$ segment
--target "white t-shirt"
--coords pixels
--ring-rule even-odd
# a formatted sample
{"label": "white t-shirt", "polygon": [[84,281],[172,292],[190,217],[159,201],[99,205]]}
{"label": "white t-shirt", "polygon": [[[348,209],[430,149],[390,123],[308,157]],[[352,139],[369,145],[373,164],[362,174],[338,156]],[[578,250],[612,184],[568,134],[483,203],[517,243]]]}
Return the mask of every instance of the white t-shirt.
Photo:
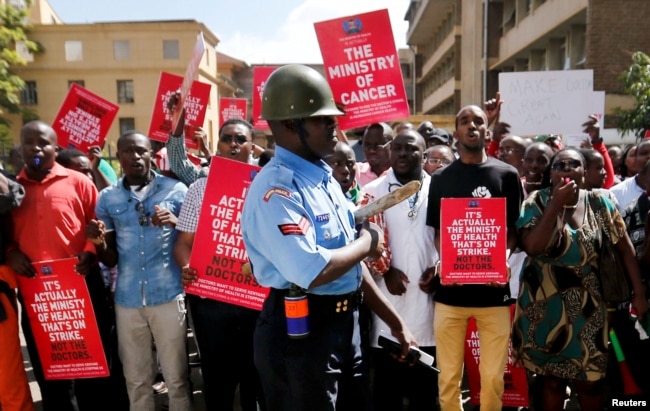
{"label": "white t-shirt", "polygon": [[[436,345],[433,330],[434,307],[432,295],[425,293],[419,289],[418,282],[423,272],[437,262],[439,258],[434,242],[434,229],[426,224],[426,218],[430,177],[423,171],[422,185],[418,193],[411,197],[412,206],[407,199],[384,212],[384,217],[388,231],[388,241],[392,256],[391,265],[405,273],[409,280],[406,285],[406,292],[400,296],[389,294],[382,276],[374,277],[379,288],[403,319],[421,347],[431,347]],[[401,186],[391,168],[387,173],[366,185],[363,191],[376,199]],[[373,313],[373,326],[370,345],[378,347],[377,341],[380,329],[390,333],[390,328]],[[413,218],[409,217],[410,212],[414,214]]]}
{"label": "white t-shirt", "polygon": [[619,212],[627,208],[630,204],[638,199],[645,191],[636,183],[636,174],[635,176],[627,179],[611,188],[610,191],[615,197],[618,203],[617,206]]}

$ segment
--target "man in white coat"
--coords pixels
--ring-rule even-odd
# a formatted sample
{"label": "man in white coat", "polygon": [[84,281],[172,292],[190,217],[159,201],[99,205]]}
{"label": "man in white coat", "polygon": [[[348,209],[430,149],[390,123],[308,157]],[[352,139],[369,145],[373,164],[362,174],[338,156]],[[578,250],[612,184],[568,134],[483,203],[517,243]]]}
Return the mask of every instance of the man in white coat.
{"label": "man in white coat", "polygon": [[[378,286],[404,320],[420,345],[421,350],[435,356],[435,340],[433,330],[433,303],[431,295],[419,290],[418,281],[424,272],[433,268],[438,256],[434,243],[434,229],[426,225],[426,214],[430,177],[422,168],[422,160],[426,142],[417,131],[410,129],[401,132],[391,143],[391,169],[384,175],[365,186],[363,203],[369,203],[411,181],[420,181],[421,188],[408,199],[385,211],[378,221],[384,232],[388,247],[383,257],[377,260],[368,262]],[[379,348],[378,337],[381,330],[389,331],[388,327],[374,314],[370,344],[375,368],[373,394],[375,411],[402,409],[403,399],[408,398],[410,410],[428,410],[437,409],[437,373],[418,364],[411,366],[394,358]]]}

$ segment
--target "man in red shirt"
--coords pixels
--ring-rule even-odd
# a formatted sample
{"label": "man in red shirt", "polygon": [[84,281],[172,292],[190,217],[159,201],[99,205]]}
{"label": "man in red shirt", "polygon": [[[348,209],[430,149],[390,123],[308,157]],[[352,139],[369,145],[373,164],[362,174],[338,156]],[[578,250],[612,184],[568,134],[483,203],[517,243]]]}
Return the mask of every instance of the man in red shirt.
{"label": "man in red shirt", "polygon": [[[97,199],[97,189],[85,175],[65,168],[55,162],[57,151],[57,135],[50,126],[40,121],[31,121],[21,129],[21,144],[25,166],[17,177],[18,182],[25,188],[25,197],[21,206],[11,211],[14,226],[13,239],[7,250],[7,262],[20,276],[33,277],[36,273],[31,263],[37,261],[61,259],[76,256],[80,259],[75,270],[85,277],[105,349],[108,345],[105,337],[109,334],[112,320],[109,315],[106,290],[96,261],[95,246],[86,239],[85,232],[87,223],[96,216],[94,212]],[[24,314],[22,324],[34,372],[42,394],[44,411],[54,410],[61,411],[72,410],[75,395],[79,410],[119,409],[112,400],[119,397],[119,386],[113,387],[108,378],[70,380],[45,380],[42,368],[29,322]]]}
{"label": "man in red shirt", "polygon": [[364,132],[362,140],[362,147],[366,162],[357,163],[356,176],[356,180],[362,187],[380,176],[384,175],[390,167],[390,150],[389,146],[394,136],[392,129],[385,123],[373,123],[368,126]]}

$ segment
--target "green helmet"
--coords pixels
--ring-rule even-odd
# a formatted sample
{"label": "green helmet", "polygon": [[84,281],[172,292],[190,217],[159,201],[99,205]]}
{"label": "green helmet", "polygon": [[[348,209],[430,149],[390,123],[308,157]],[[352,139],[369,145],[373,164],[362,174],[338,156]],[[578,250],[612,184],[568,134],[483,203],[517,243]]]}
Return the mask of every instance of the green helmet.
{"label": "green helmet", "polygon": [[268,120],[282,120],[321,116],[336,116],[345,114],[336,107],[331,90],[325,78],[316,70],[307,66],[296,64],[283,66],[273,71],[265,83],[262,98],[262,111],[261,118]]}

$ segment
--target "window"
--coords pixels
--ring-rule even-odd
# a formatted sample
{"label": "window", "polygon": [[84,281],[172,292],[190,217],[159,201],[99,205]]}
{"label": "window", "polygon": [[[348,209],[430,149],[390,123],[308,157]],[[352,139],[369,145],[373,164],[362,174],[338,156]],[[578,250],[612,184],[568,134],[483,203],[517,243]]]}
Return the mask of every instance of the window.
{"label": "window", "polygon": [[530,5],[530,0],[518,0],[517,9],[517,22],[521,21],[523,19],[529,15],[531,10]]}
{"label": "window", "polygon": [[559,50],[559,52],[557,57],[558,59],[557,64],[562,70],[566,70],[570,68],[570,60],[567,54],[567,40],[565,37],[560,45]]}
{"label": "window", "polygon": [[114,56],[114,60],[130,60],[130,45],[128,40],[113,40]]}
{"label": "window", "polygon": [[120,136],[124,134],[125,132],[136,129],[135,128],[135,122],[134,118],[119,118],[119,128]]}
{"label": "window", "polygon": [[163,58],[166,60],[176,60],[180,59],[179,44],[178,40],[163,40]]}
{"label": "window", "polygon": [[502,24],[501,25],[504,35],[508,31],[513,28],[515,24],[516,12],[516,7],[515,0],[504,0]]}
{"label": "window", "polygon": [[66,61],[83,61],[83,46],[81,41],[65,41],[65,49]]}
{"label": "window", "polygon": [[15,44],[16,48],[16,52],[18,53],[20,57],[24,58],[27,62],[33,62],[34,60],[34,56],[30,50],[26,46],[25,42],[21,41],[17,41]]}
{"label": "window", "polygon": [[134,103],[133,80],[117,80],[117,91],[118,103]]}
{"label": "window", "polygon": [[34,105],[38,104],[37,86],[35,81],[25,81],[25,86],[21,93],[21,103],[24,105]]}
{"label": "window", "polygon": [[85,87],[85,81],[83,80],[69,80],[68,83],[68,88],[72,87],[73,84],[76,84],[80,86]]}
{"label": "window", "polygon": [[569,49],[568,53],[570,62],[570,69],[584,69],[586,61],[586,26],[582,25],[572,25],[569,36]]}
{"label": "window", "polygon": [[400,66],[401,66],[402,76],[406,78],[410,78],[411,77],[410,73],[411,69],[410,63],[401,63]]}

